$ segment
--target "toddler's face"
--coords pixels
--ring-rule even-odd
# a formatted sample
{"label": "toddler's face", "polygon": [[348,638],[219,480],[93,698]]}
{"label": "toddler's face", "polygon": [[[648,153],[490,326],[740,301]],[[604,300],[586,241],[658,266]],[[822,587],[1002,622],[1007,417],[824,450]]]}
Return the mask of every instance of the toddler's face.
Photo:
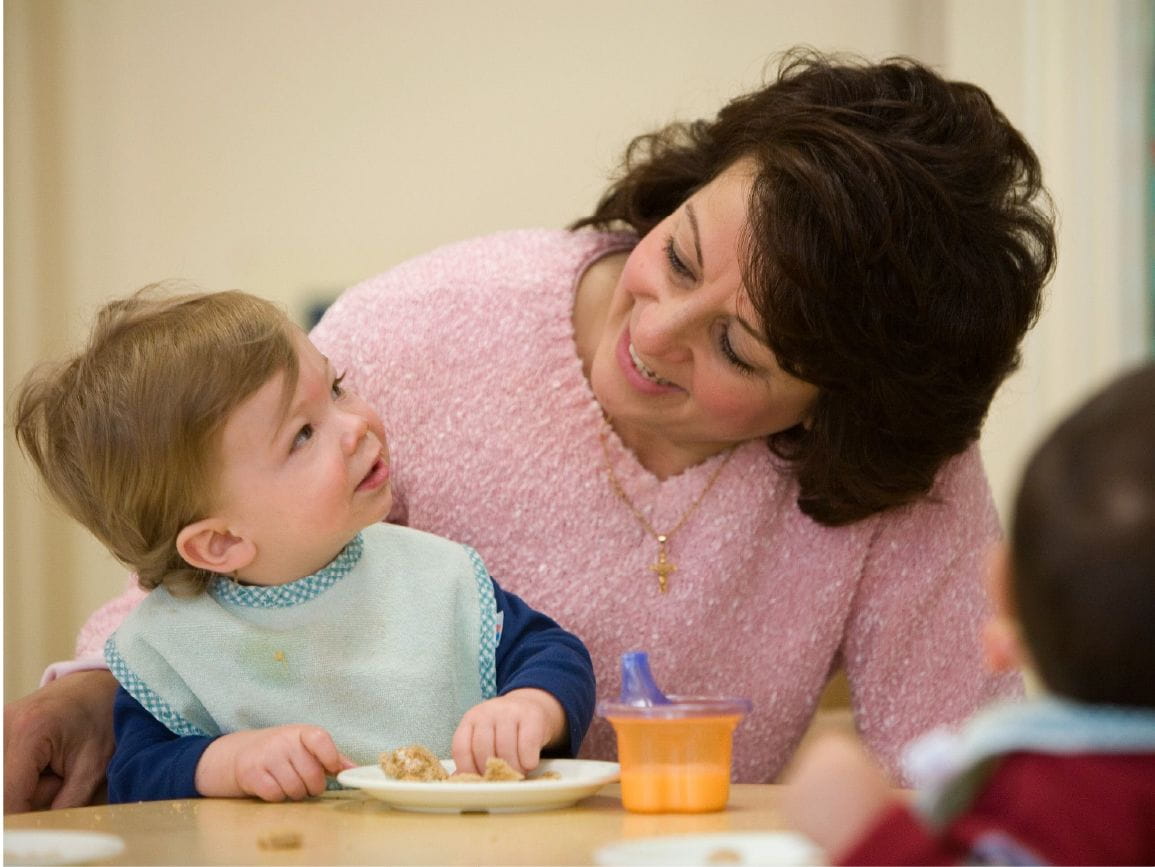
{"label": "toddler's face", "polygon": [[386,517],[392,504],[389,457],[382,421],[366,402],[340,385],[340,375],[299,330],[295,335],[300,374],[287,411],[283,413],[285,376],[279,373],[236,408],[223,427],[220,443],[221,468],[217,488],[217,513],[228,520],[232,533],[255,543],[258,557],[248,570],[242,569],[237,577],[262,584],[285,583],[322,569],[359,530]]}

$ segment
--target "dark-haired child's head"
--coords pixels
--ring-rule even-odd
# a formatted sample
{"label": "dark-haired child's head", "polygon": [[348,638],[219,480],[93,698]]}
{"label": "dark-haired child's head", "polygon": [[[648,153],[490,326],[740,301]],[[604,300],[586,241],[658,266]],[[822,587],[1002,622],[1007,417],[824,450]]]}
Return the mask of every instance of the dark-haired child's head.
{"label": "dark-haired child's head", "polygon": [[1149,363],[1116,379],[1061,422],[1034,453],[1024,472],[1013,512],[1004,602],[1014,618],[1031,667],[1049,693],[1082,702],[1155,707],[1155,363]]}

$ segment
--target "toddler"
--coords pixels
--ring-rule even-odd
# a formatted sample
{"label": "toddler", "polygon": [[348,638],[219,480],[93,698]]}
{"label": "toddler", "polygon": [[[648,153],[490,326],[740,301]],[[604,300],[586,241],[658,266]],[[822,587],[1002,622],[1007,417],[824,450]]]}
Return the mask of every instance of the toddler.
{"label": "toddler", "polygon": [[242,292],[179,293],[155,286],[102,308],[86,349],[58,366],[37,368],[21,386],[13,412],[17,439],[61,504],[136,573],[149,596],[106,643],[105,656],[120,685],[114,711],[116,749],[108,770],[109,801],[252,796],[272,801],[318,795],[341,769],[375,762],[379,753],[417,741],[456,760],[458,771],[481,772],[492,755],[525,772],[537,766],[542,750],[575,756],[594,711],[594,677],[589,653],[577,638],[496,585],[472,548],[382,520],[391,512],[390,458],[382,423],[371,407],[342,386],[342,376],[275,305]]}
{"label": "toddler", "polygon": [[896,796],[862,750],[848,739],[827,738],[803,753],[789,778],[784,808],[790,822],[817,841],[835,861],[848,864],[1053,863],[1080,864],[1154,864],[1155,855],[1155,363],[1150,363],[1116,380],[1056,428],[1028,462],[1015,503],[1009,546],[992,557],[990,588],[996,612],[982,638],[989,664],[997,670],[1024,665],[1040,683],[1040,697],[982,712],[956,737],[939,731],[915,743],[909,754],[911,776],[928,780],[911,805]]}

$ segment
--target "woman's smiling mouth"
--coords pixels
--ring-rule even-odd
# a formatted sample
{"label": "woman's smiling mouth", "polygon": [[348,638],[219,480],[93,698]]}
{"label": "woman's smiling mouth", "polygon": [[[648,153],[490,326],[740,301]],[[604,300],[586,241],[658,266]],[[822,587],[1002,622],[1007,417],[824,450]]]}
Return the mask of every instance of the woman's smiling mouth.
{"label": "woman's smiling mouth", "polygon": [[634,390],[646,395],[660,396],[684,393],[683,389],[675,383],[661,377],[641,360],[631,341],[628,329],[623,329],[614,351],[616,363],[622,377]]}
{"label": "woman's smiling mouth", "polygon": [[675,384],[660,377],[645,364],[638,355],[634,347],[632,341],[628,345],[628,353],[637,371],[644,377],[654,383],[665,386],[676,387]]}

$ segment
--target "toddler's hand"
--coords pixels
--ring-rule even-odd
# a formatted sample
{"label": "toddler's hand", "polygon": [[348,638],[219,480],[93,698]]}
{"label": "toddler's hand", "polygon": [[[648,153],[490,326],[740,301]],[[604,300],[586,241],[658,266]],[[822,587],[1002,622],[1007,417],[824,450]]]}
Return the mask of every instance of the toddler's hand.
{"label": "toddler's hand", "polygon": [[476,705],[465,714],[454,735],[452,743],[452,754],[458,772],[484,773],[486,760],[494,755],[504,760],[523,775],[537,767],[542,749],[561,741],[567,731],[564,711],[557,699],[543,689],[525,688],[513,690],[505,695]]}
{"label": "toddler's hand", "polygon": [[326,788],[326,774],[332,775],[355,765],[346,757],[341,755],[328,732],[321,727],[309,725],[285,725],[269,728],[235,732],[218,738],[206,749],[197,765],[195,783],[198,792],[205,797],[240,797],[252,795],[267,801],[297,800],[321,794]]}
{"label": "toddler's hand", "polygon": [[817,739],[801,753],[786,775],[781,806],[782,813],[790,825],[808,836],[824,849],[833,862],[870,829],[896,798],[885,776],[858,742],[843,734],[826,734]]}

